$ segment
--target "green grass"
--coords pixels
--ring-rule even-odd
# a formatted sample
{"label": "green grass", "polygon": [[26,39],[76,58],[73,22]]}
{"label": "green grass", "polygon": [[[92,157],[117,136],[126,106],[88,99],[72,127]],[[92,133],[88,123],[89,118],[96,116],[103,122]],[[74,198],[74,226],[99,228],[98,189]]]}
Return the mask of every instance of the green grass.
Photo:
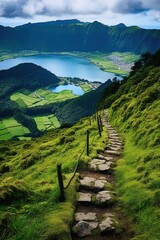
{"label": "green grass", "polygon": [[26,133],[29,133],[29,130],[25,127],[23,126],[19,123],[13,118],[6,118],[1,121],[0,122],[0,140],[6,140],[11,138],[15,136],[22,136]]}
{"label": "green grass", "polygon": [[[57,129],[46,132],[41,138],[37,138],[29,141],[8,141],[0,142],[0,168],[1,172],[0,187],[0,201],[1,205],[0,209],[1,239],[12,240],[22,239],[27,240],[31,239],[38,240],[42,239],[45,240],[51,239],[66,240],[71,240],[70,235],[70,226],[72,221],[75,206],[76,182],[76,176],[69,187],[65,191],[65,195],[66,199],[64,203],[59,202],[59,192],[57,180],[56,165],[61,162],[62,168],[64,184],[66,186],[73,172],[80,154],[84,151],[79,162],[79,167],[85,167],[88,162],[92,157],[97,155],[97,151],[104,149],[107,141],[107,134],[104,130],[101,139],[98,135],[97,122],[91,119],[92,125],[90,125],[89,119],[84,119],[70,128]],[[86,131],[88,128],[90,132],[90,143],[94,140],[93,144],[90,147],[90,157],[86,156],[86,150],[84,150],[86,139]],[[50,120],[54,117],[50,115]]]}
{"label": "green grass", "polygon": [[132,63],[137,60],[139,59],[139,55],[136,55],[132,53],[128,52],[124,53],[114,52],[110,53],[94,52],[79,52],[69,53],[62,53],[64,54],[68,54],[79,57],[86,58],[91,62],[99,67],[104,71],[112,72],[120,75],[127,74],[129,73],[125,70],[121,69],[120,68],[113,60],[110,60],[106,57],[111,56],[117,56],[121,58],[121,61],[127,64],[128,63]]}
{"label": "green grass", "polygon": [[72,93],[73,92],[69,90],[65,90],[59,93],[54,93],[49,90],[45,89],[40,89],[35,92],[37,93],[30,93],[26,95],[26,93],[21,92],[17,92],[11,95],[10,99],[13,101],[16,101],[19,105],[21,107],[32,107],[45,105],[51,103],[57,102],[64,101],[67,99],[71,99],[77,97],[77,96]]}
{"label": "green grass", "polygon": [[42,131],[47,130],[54,129],[60,127],[60,124],[57,118],[52,114],[53,115],[38,116],[34,117],[34,119],[36,122],[38,129]]}
{"label": "green grass", "polygon": [[114,55],[117,56],[121,58],[123,62],[130,63],[132,63],[138,60],[140,56],[135,54],[131,52],[120,52],[122,53],[118,52],[114,52],[110,55]]}
{"label": "green grass", "polygon": [[26,56],[30,56],[35,55],[40,53],[36,51],[29,51],[23,50],[25,51],[15,52],[11,52],[1,51],[0,54],[0,61],[4,61],[5,60],[19,57]]}
{"label": "green grass", "polygon": [[159,166],[160,154],[159,148],[151,148],[145,149],[134,144],[133,135],[129,133],[123,135],[126,140],[125,145],[124,156],[118,163],[116,171],[117,192],[121,203],[126,212],[132,219],[136,236],[134,239],[144,240],[151,240],[149,239],[157,240],[159,239],[160,229],[159,230],[160,222],[159,200],[160,192],[159,190],[160,186],[160,170]]}
{"label": "green grass", "polygon": [[68,99],[71,99],[77,97],[77,96],[73,94],[71,90],[64,90],[58,93],[51,92],[50,90],[44,89],[39,89],[37,92],[37,94],[44,98],[45,99],[49,102],[57,102],[64,101]]}
{"label": "green grass", "polygon": [[85,93],[91,91],[92,90],[91,86],[87,83],[88,84],[85,83],[83,83],[79,85],[83,90]]}
{"label": "green grass", "polygon": [[141,70],[130,77],[126,83],[119,89],[119,97],[115,97],[115,100],[111,106],[109,119],[114,126],[118,128],[125,140],[124,153],[122,159],[118,161],[118,165],[116,173],[117,183],[117,193],[125,211],[131,218],[134,226],[135,236],[134,240],[158,240],[160,235],[160,213],[159,209],[160,199],[160,150],[159,146],[160,142],[160,123],[159,119],[160,113],[160,100],[159,96],[160,92],[159,84],[160,74],[159,67],[155,67],[151,66]]}
{"label": "green grass", "polygon": [[[19,123],[13,118],[6,118],[1,121],[0,122],[0,140],[7,140],[15,136],[21,137],[19,138],[21,139],[27,133],[29,133],[29,130],[25,127]],[[60,127],[60,124],[57,118],[52,114],[48,115],[42,116],[35,116],[34,118],[36,122],[38,129],[42,131],[47,130],[58,128]],[[23,138],[26,139],[26,137]]]}

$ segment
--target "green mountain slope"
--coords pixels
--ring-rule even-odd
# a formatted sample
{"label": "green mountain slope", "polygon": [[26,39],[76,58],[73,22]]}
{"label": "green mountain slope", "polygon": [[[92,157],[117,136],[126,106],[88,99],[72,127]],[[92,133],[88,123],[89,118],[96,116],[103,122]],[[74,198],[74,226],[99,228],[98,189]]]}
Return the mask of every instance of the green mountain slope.
{"label": "green mountain slope", "polygon": [[[91,126],[88,119],[83,119],[78,123],[70,128],[53,130],[44,134],[41,138],[37,138],[30,141],[0,141],[0,232],[1,240],[15,240],[19,239],[27,240],[31,239],[38,240],[47,240],[51,239],[64,240],[71,240],[70,233],[70,226],[72,222],[74,213],[76,194],[76,180],[75,177],[65,192],[66,202],[60,202],[59,199],[60,194],[58,185],[56,168],[57,164],[62,164],[62,169],[64,184],[65,187],[71,178],[78,160],[79,160],[79,167],[85,166],[88,160],[97,155],[97,151],[103,150],[108,137],[104,130],[100,139],[97,126],[97,122],[93,117]],[[84,150],[86,142],[86,131],[90,130],[90,157],[87,156]],[[92,144],[93,138],[95,142]]]}
{"label": "green mountain slope", "polygon": [[23,63],[11,68],[7,70],[1,70],[0,73],[0,99],[8,97],[8,95],[12,93],[17,90],[21,90],[19,89],[24,88],[31,90],[34,90],[40,88],[50,85],[57,85],[60,81],[55,75],[43,68],[34,64],[30,63]]}
{"label": "green mountain slope", "polygon": [[92,114],[96,112],[97,106],[97,104],[100,100],[102,96],[104,89],[111,84],[111,80],[108,80],[107,82],[103,84],[95,90],[87,93],[64,104],[58,108],[54,111],[53,111],[58,118],[62,125],[64,125],[69,124],[67,125],[73,124],[80,120],[82,118],[87,116],[91,116]]}
{"label": "green mountain slope", "polygon": [[127,213],[131,218],[135,226],[136,235],[138,236],[133,239],[158,240],[160,235],[160,213],[159,209],[160,199],[160,167],[159,163],[160,157],[160,105],[160,63],[156,60],[160,59],[160,51],[148,59],[144,64],[143,60],[140,67],[134,69],[130,75],[121,85],[114,83],[110,86],[110,90],[112,86],[112,93],[103,99],[103,104],[109,105],[110,99],[112,102],[109,112],[109,118],[113,125],[119,129],[125,141],[124,154],[122,158],[118,163],[117,170],[117,191],[119,198]]}
{"label": "green mountain slope", "polygon": [[57,86],[60,81],[55,75],[46,70],[41,67],[31,63],[25,63],[17,66],[9,69],[10,70],[4,70],[0,71],[0,114],[1,118],[10,116],[14,117],[17,121],[30,130],[31,136],[35,136],[40,135],[40,131],[38,130],[34,119],[31,117],[24,114],[24,109],[23,109],[15,102],[10,100],[10,96],[13,92],[18,91],[22,89],[33,91],[39,88],[42,88],[51,85],[53,85]]}
{"label": "green mountain slope", "polygon": [[0,26],[0,50],[18,51],[23,50],[51,51],[60,51],[58,52],[67,51],[96,51],[111,52],[115,51],[124,52],[134,52],[139,54],[143,53],[147,51],[151,52],[155,52],[160,46],[160,30],[152,30],[142,29],[135,26],[131,27],[127,27],[123,24],[118,25],[109,27],[96,21],[92,23],[84,23],[77,20],[56,21],[43,23],[39,23],[31,24],[31,23],[13,28]]}

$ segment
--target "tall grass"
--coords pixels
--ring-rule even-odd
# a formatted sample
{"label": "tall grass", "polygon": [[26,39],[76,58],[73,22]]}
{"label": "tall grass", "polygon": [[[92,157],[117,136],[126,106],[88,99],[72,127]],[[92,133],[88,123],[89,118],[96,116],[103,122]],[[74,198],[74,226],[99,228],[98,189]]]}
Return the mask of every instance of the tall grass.
{"label": "tall grass", "polygon": [[[1,190],[0,198],[1,202],[0,213],[0,233],[3,240],[15,240],[20,239],[27,240],[32,239],[37,240],[42,239],[46,239],[70,240],[70,227],[73,217],[76,196],[77,176],[75,176],[69,187],[65,191],[66,200],[62,203],[59,202],[59,191],[57,179],[56,167],[57,163],[62,163],[62,168],[64,183],[65,187],[71,178],[78,159],[83,150],[83,153],[79,161],[79,167],[85,167],[92,156],[96,156],[98,151],[105,147],[107,139],[107,134],[104,130],[101,139],[99,136],[97,122],[91,119],[91,125],[89,119],[82,119],[81,121],[70,128],[57,129],[49,131],[40,138],[37,138],[30,141],[6,141],[0,142],[1,162],[0,161],[1,177],[1,181],[0,186]],[[90,143],[92,142],[90,149],[90,157],[86,156],[85,145],[87,128],[90,132]]]}

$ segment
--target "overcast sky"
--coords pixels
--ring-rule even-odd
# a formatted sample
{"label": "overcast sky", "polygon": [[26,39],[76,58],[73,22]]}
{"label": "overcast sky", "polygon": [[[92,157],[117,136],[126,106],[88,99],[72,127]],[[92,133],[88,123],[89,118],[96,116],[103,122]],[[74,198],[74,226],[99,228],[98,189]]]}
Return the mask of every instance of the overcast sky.
{"label": "overcast sky", "polygon": [[92,22],[96,20],[101,22],[107,25],[115,25],[119,23],[124,23],[128,26],[135,25],[146,28],[160,28],[160,0],[0,0],[0,25],[9,26],[15,26],[31,22],[31,23],[35,22],[50,21],[60,19],[77,19],[86,22]]}

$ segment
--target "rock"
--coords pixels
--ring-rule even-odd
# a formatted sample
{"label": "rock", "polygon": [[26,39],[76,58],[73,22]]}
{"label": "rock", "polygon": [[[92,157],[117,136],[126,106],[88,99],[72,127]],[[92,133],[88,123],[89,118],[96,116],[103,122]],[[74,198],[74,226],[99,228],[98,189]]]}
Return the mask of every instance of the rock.
{"label": "rock", "polygon": [[94,184],[94,186],[97,190],[101,190],[105,188],[104,187],[107,182],[106,180],[102,180],[98,179],[100,180],[96,180]]}
{"label": "rock", "polygon": [[109,134],[109,137],[118,137],[118,134],[116,133],[113,133]]}
{"label": "rock", "polygon": [[116,165],[112,163],[112,162],[104,160],[94,159],[93,159],[90,164],[89,166],[90,170],[97,171],[107,171],[111,169],[111,165],[115,166]]}
{"label": "rock", "polygon": [[92,230],[96,228],[98,225],[98,224],[99,223],[95,222],[79,221],[73,228],[73,232],[75,233],[80,237],[84,237],[92,234]]}
{"label": "rock", "polygon": [[99,154],[98,157],[103,160],[103,159],[107,161],[113,160],[113,158],[111,157],[106,157],[101,154]]}
{"label": "rock", "polygon": [[81,180],[80,181],[81,186],[87,189],[90,189],[94,191],[101,190],[103,190],[105,185],[107,182],[106,178],[100,179],[100,178],[98,179],[89,177],[85,177],[83,178],[85,179]]}
{"label": "rock", "polygon": [[112,143],[107,146],[112,150],[116,150],[115,151],[121,150],[121,146],[113,145]]}
{"label": "rock", "polygon": [[77,212],[75,215],[75,220],[78,221],[98,221],[96,214],[97,213],[91,212],[85,213],[81,212]]}
{"label": "rock", "polygon": [[122,142],[118,141],[112,141],[112,145],[118,146],[122,146]]}
{"label": "rock", "polygon": [[101,232],[104,232],[113,230],[114,228],[112,219],[109,217],[106,218],[106,219],[102,221],[99,225]]}
{"label": "rock", "polygon": [[121,139],[117,136],[118,137],[114,136],[115,137],[109,136],[109,140],[112,141],[121,141]]}
{"label": "rock", "polygon": [[103,164],[107,161],[99,159],[98,159],[94,159],[90,162],[93,164]]}
{"label": "rock", "polygon": [[114,225],[114,221],[113,219],[114,215],[112,214],[107,213],[103,215],[103,219],[104,218],[100,224],[99,223],[99,227],[101,231],[102,232],[111,231],[115,229]]}
{"label": "rock", "polygon": [[120,152],[111,150],[105,150],[106,153],[116,155],[120,155]]}
{"label": "rock", "polygon": [[109,191],[100,191],[100,192],[96,194],[96,201],[99,203],[104,203],[112,199],[112,197]]}
{"label": "rock", "polygon": [[108,163],[104,164],[102,164],[98,165],[98,170],[101,171],[106,171],[111,169],[110,165],[111,166],[110,162],[109,161]]}
{"label": "rock", "polygon": [[87,177],[85,177],[81,180],[80,181],[81,186],[86,187],[91,187],[93,184],[95,180],[95,178]]}
{"label": "rock", "polygon": [[85,203],[89,202],[87,203],[91,202],[92,198],[91,200],[92,196],[92,194],[88,193],[84,193],[80,192],[79,191],[77,201],[80,202],[87,202]]}
{"label": "rock", "polygon": [[97,169],[97,165],[95,164],[90,164],[89,169],[96,171]]}

